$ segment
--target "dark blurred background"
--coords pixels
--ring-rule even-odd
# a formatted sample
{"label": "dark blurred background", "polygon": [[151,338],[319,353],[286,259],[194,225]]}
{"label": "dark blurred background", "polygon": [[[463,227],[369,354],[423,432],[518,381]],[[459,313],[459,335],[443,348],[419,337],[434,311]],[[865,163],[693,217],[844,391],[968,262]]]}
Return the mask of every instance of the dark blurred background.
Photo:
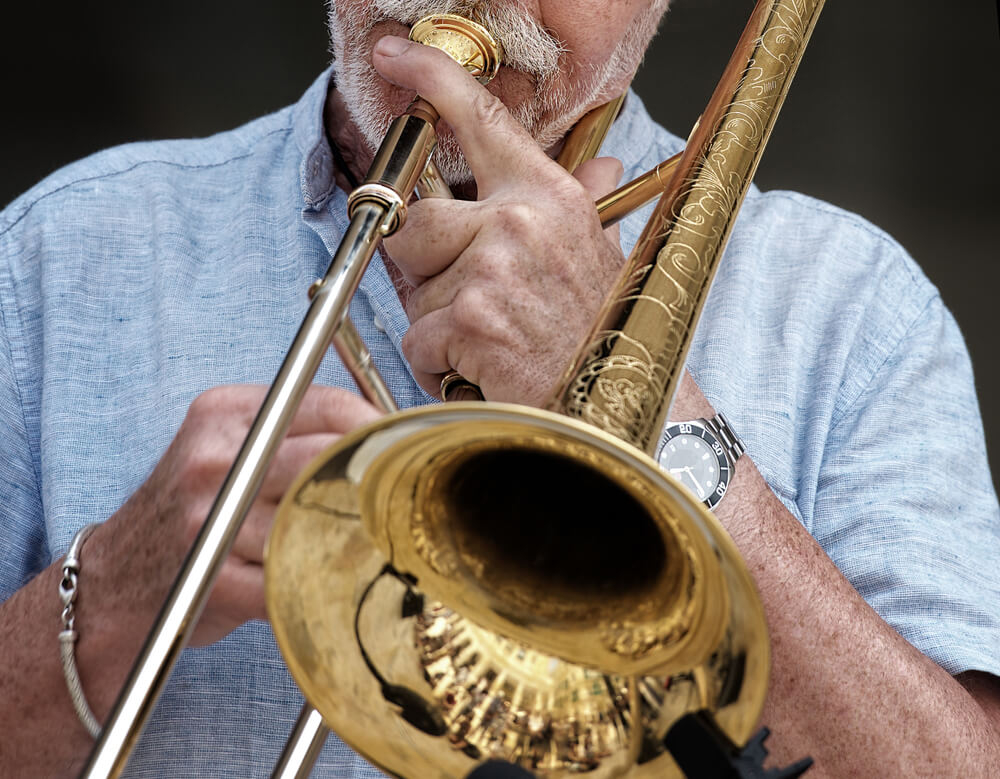
{"label": "dark blurred background", "polygon": [[[926,0],[833,0],[825,10],[756,179],[763,189],[797,189],[857,212],[889,231],[913,254],[939,288],[964,331],[973,359],[996,481],[1000,483],[1000,383],[994,327],[1000,278],[996,234],[1000,216],[1000,147],[997,142],[1000,53],[996,0],[945,3]],[[324,6],[321,0],[175,0],[169,3],[106,0],[97,3],[21,4],[18,24],[8,21],[0,32],[4,119],[0,124],[0,203],[5,203],[59,166],[106,146],[135,140],[208,135],[294,102],[328,61]],[[749,0],[676,0],[635,84],[657,119],[683,136],[703,106],[753,5]]]}

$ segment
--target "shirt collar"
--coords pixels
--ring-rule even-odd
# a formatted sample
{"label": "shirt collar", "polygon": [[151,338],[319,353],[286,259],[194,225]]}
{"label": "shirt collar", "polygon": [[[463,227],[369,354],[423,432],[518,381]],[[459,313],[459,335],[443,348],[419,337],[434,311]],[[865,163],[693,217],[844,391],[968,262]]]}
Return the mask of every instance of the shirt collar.
{"label": "shirt collar", "polygon": [[328,93],[333,81],[334,69],[331,65],[316,79],[293,109],[293,138],[302,156],[300,171],[301,190],[306,207],[317,212],[322,208],[336,188],[334,157],[325,131],[324,112]]}

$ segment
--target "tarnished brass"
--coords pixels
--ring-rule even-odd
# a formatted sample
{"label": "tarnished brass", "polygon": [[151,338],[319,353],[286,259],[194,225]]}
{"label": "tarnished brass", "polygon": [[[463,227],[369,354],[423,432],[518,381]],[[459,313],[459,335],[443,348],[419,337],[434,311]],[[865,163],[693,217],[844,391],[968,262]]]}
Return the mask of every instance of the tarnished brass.
{"label": "tarnished brass", "polygon": [[767,687],[769,652],[763,613],[749,574],[723,527],[693,496],[659,469],[650,454],[676,386],[694,327],[736,213],[823,0],[761,0],[614,294],[546,411],[489,403],[457,403],[400,412],[345,437],[313,463],[285,496],[269,543],[266,568],[268,608],[275,634],[296,682],[342,738],[389,773],[409,777],[459,777],[488,757],[513,761],[542,776],[660,777],[678,774],[661,738],[684,712],[707,709],[734,742],[745,743],[759,718]]}

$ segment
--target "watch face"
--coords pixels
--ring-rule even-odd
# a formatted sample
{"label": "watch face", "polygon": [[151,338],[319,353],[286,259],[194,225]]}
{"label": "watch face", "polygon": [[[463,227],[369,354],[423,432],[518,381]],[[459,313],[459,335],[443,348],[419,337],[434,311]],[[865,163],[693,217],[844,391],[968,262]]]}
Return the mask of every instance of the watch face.
{"label": "watch face", "polygon": [[695,495],[710,508],[714,507],[725,493],[731,478],[732,472],[723,446],[711,432],[700,424],[691,422],[671,425],[665,430],[658,459],[661,466],[675,479]]}

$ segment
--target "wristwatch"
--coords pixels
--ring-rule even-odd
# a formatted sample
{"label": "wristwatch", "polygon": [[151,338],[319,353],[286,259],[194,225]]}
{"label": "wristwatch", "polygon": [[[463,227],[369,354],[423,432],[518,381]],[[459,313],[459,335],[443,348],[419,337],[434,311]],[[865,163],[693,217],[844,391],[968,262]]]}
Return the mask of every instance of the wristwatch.
{"label": "wristwatch", "polygon": [[684,423],[671,424],[665,430],[661,439],[659,453],[657,457],[659,464],[672,476],[701,499],[709,509],[715,507],[725,494],[733,474],[736,462],[745,452],[745,445],[733,431],[722,413],[710,419],[699,419]]}

